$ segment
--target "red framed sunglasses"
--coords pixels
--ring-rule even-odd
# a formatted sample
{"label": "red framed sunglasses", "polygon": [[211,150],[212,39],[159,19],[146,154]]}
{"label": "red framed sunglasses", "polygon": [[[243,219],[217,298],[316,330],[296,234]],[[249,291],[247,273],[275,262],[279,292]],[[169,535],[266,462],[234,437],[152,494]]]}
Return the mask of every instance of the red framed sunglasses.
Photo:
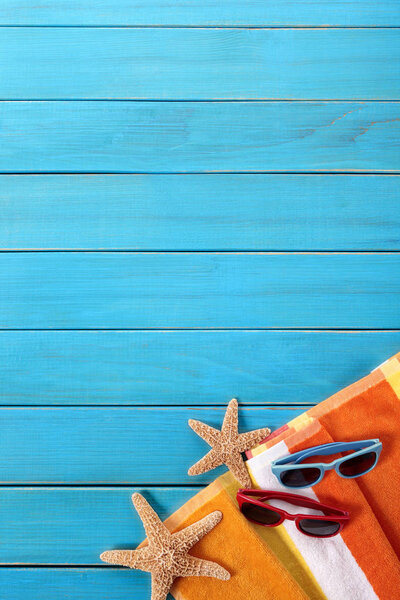
{"label": "red framed sunglasses", "polygon": [[[240,489],[237,493],[237,499],[241,513],[251,522],[268,527],[275,527],[281,524],[286,519],[294,521],[298,530],[304,534],[313,537],[325,538],[337,535],[343,528],[345,524],[349,519],[349,513],[321,503],[304,496],[290,493],[266,490]],[[268,500],[281,500],[296,506],[317,510],[323,513],[322,515],[306,514],[300,513],[292,514],[283,509],[268,504]]]}

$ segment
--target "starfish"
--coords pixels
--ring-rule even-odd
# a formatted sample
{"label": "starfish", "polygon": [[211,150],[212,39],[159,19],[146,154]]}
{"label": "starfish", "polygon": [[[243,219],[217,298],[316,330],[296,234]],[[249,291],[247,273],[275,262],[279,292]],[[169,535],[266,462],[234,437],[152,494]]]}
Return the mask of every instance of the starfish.
{"label": "starfish", "polygon": [[270,428],[265,428],[240,434],[238,432],[238,400],[232,399],[228,406],[221,430],[216,429],[200,421],[189,419],[189,426],[213,448],[208,453],[187,471],[189,475],[198,475],[213,469],[223,464],[225,464],[241,484],[247,488],[251,488],[252,484],[249,473],[241,454],[257,445],[270,434]]}
{"label": "starfish", "polygon": [[143,523],[148,540],[148,544],[133,550],[117,550],[105,552],[99,557],[105,562],[142,570],[152,574],[152,593],[151,600],[166,600],[172,584],[177,577],[200,576],[214,577],[221,580],[229,580],[231,575],[222,567],[215,563],[189,555],[188,551],[220,522],[223,514],[219,511],[215,511],[202,519],[172,535],[143,496],[135,492],[132,497],[132,501]]}

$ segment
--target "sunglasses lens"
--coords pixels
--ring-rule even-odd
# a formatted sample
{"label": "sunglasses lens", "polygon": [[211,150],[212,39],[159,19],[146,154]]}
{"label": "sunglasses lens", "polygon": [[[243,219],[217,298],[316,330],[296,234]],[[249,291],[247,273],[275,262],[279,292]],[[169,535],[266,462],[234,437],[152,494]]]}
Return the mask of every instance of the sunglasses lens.
{"label": "sunglasses lens", "polygon": [[308,468],[302,468],[284,471],[281,474],[281,481],[285,486],[294,488],[299,487],[304,487],[309,486],[316,482],[320,476],[320,469],[313,467]]}
{"label": "sunglasses lens", "polygon": [[249,503],[243,503],[241,510],[245,517],[251,520],[261,524],[268,525],[273,525],[277,523],[281,520],[280,514],[272,510],[256,505]]}
{"label": "sunglasses lens", "polygon": [[361,475],[370,469],[374,465],[376,458],[376,452],[368,452],[370,453],[363,454],[353,458],[350,457],[349,459],[340,464],[339,469],[340,473],[347,477],[353,477]]}
{"label": "sunglasses lens", "polygon": [[324,537],[333,535],[337,533],[340,528],[340,524],[334,521],[324,520],[306,519],[302,519],[299,523],[299,528],[305,533],[317,537]]}

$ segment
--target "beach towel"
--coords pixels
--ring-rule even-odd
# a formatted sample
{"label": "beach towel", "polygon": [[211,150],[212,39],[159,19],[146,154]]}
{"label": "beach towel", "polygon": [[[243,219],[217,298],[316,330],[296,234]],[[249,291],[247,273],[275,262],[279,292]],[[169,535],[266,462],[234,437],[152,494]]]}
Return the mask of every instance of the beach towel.
{"label": "beach towel", "polygon": [[394,600],[400,591],[400,506],[399,499],[400,477],[400,355],[396,355],[361,380],[304,413],[267,438],[262,444],[248,453],[247,465],[255,487],[286,491],[271,472],[270,461],[311,446],[337,441],[351,441],[359,439],[378,438],[384,443],[380,459],[374,470],[356,479],[343,479],[330,470],[321,482],[312,488],[302,489],[297,492],[349,511],[352,518],[339,535],[328,539],[316,539],[303,535],[290,520],[275,528],[267,528],[249,523],[237,508],[236,495],[239,485],[230,473],[223,475],[189,501],[167,520],[167,526],[174,530],[182,528],[214,510],[221,510],[224,516],[222,522],[193,549],[193,554],[219,563],[232,574],[231,581],[224,582],[203,578],[177,579],[172,590],[176,600],[268,600],[314,599],[343,600]]}

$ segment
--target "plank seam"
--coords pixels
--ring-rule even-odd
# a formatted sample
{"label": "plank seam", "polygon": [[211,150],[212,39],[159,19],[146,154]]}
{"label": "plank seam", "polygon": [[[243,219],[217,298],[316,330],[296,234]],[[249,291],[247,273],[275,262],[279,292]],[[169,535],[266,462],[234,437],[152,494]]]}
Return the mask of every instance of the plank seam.
{"label": "plank seam", "polygon": [[124,171],[75,171],[4,171],[0,172],[0,175],[21,176],[30,176],[35,175],[39,176],[70,175],[143,175],[153,176],[154,175],[299,175],[357,175],[361,176],[368,175],[374,176],[391,175],[400,175],[400,169],[398,170],[389,170],[385,171],[379,170],[373,171],[369,170],[365,171],[361,170],[357,171],[345,171],[337,170],[331,171],[269,171],[262,170],[236,171],[227,170],[203,171]]}
{"label": "plank seam", "polygon": [[172,24],[166,25],[146,24],[131,24],[127,25],[119,24],[98,24],[94,25],[86,24],[75,25],[69,24],[10,24],[0,24],[0,28],[37,29],[141,29],[183,29],[230,30],[309,30],[388,30],[395,30],[400,29],[400,25],[306,25],[253,25],[249,24],[235,25],[230,24],[226,25],[211,24],[207,25],[184,25]]}
{"label": "plank seam", "polygon": [[125,567],[116,567],[98,564],[83,564],[78,563],[73,565],[69,564],[54,564],[48,563],[44,564],[26,563],[0,563],[0,569],[65,569],[91,569],[114,570],[129,570]]}
{"label": "plank seam", "polygon": [[[222,408],[226,408],[226,402],[218,403],[217,402],[202,404],[152,404],[148,403],[130,404],[75,404],[77,403],[66,404],[0,404],[0,409],[44,409],[63,408],[114,409],[146,409],[150,410],[157,409],[165,410],[180,409],[190,409]],[[271,402],[262,402],[258,403],[252,402],[244,402],[240,401],[240,409],[279,409],[284,408],[290,410],[307,409],[316,405],[316,403],[308,402],[297,403]]]}
{"label": "plank seam", "polygon": [[220,171],[212,172],[208,171],[194,172],[105,172],[94,172],[92,171],[84,172],[8,172],[0,172],[0,177],[40,177],[44,176],[57,177],[79,177],[82,175],[93,177],[103,175],[112,177],[127,176],[131,177],[138,176],[147,176],[151,177],[158,176],[188,176],[197,175],[208,176],[241,175],[284,176],[299,176],[303,177],[328,175],[333,177],[338,176],[377,177],[383,176],[398,177],[400,172],[396,171],[364,171],[338,171],[334,172],[330,171],[257,171],[250,172],[246,171],[236,171],[232,172],[226,171]]}
{"label": "plank seam", "polygon": [[329,103],[375,103],[379,104],[386,103],[395,104],[400,103],[400,98],[369,99],[365,98],[292,98],[268,98],[264,97],[256,98],[242,98],[238,99],[232,98],[209,98],[203,99],[171,98],[157,98],[143,97],[121,98],[117,97],[111,98],[53,98],[0,98],[0,103],[28,103],[32,104],[37,103],[80,103],[110,103],[114,102],[125,103],[157,103],[162,104],[175,103],[218,104],[227,103],[225,104],[252,103],[266,104],[269,103],[316,103],[320,102]]}
{"label": "plank seam", "polygon": [[227,255],[231,254],[250,255],[284,255],[288,254],[305,255],[331,255],[335,254],[340,255],[365,255],[386,254],[390,255],[400,253],[400,249],[378,249],[358,250],[337,249],[333,250],[315,249],[310,251],[298,249],[289,250],[283,249],[276,250],[272,249],[239,249],[241,248],[227,250],[223,249],[206,249],[202,250],[196,249],[193,250],[189,249],[169,250],[159,249],[141,249],[139,250],[127,248],[91,249],[93,248],[0,248],[0,253],[4,254],[43,253],[60,253],[71,254],[75,253],[92,254],[100,253],[101,254],[222,254]]}
{"label": "plank seam", "polygon": [[90,483],[84,484],[80,483],[76,484],[63,482],[65,483],[38,484],[34,483],[17,483],[13,484],[7,483],[0,483],[0,489],[8,488],[12,490],[17,489],[47,489],[58,490],[64,488],[68,489],[73,488],[86,490],[87,489],[101,489],[114,488],[118,489],[123,488],[131,488],[154,489],[156,488],[163,489],[202,489],[208,485],[206,484],[198,484],[192,483],[176,484],[170,483],[166,484],[154,483],[150,484],[130,483],[116,483],[106,484],[96,483],[92,484]]}
{"label": "plank seam", "polygon": [[123,328],[103,328],[99,327],[77,328],[0,328],[0,332],[14,332],[18,331],[37,332],[49,332],[82,331],[86,332],[91,331],[98,331],[105,332],[109,331],[128,332],[143,332],[147,331],[158,332],[180,332],[184,331],[201,332],[254,331],[265,332],[269,331],[278,332],[370,332],[399,332],[400,328],[390,327],[370,328],[366,327],[362,328],[346,327],[273,327],[211,327],[207,328],[201,327],[177,327],[173,328],[169,327],[151,327],[145,328],[141,327]]}

